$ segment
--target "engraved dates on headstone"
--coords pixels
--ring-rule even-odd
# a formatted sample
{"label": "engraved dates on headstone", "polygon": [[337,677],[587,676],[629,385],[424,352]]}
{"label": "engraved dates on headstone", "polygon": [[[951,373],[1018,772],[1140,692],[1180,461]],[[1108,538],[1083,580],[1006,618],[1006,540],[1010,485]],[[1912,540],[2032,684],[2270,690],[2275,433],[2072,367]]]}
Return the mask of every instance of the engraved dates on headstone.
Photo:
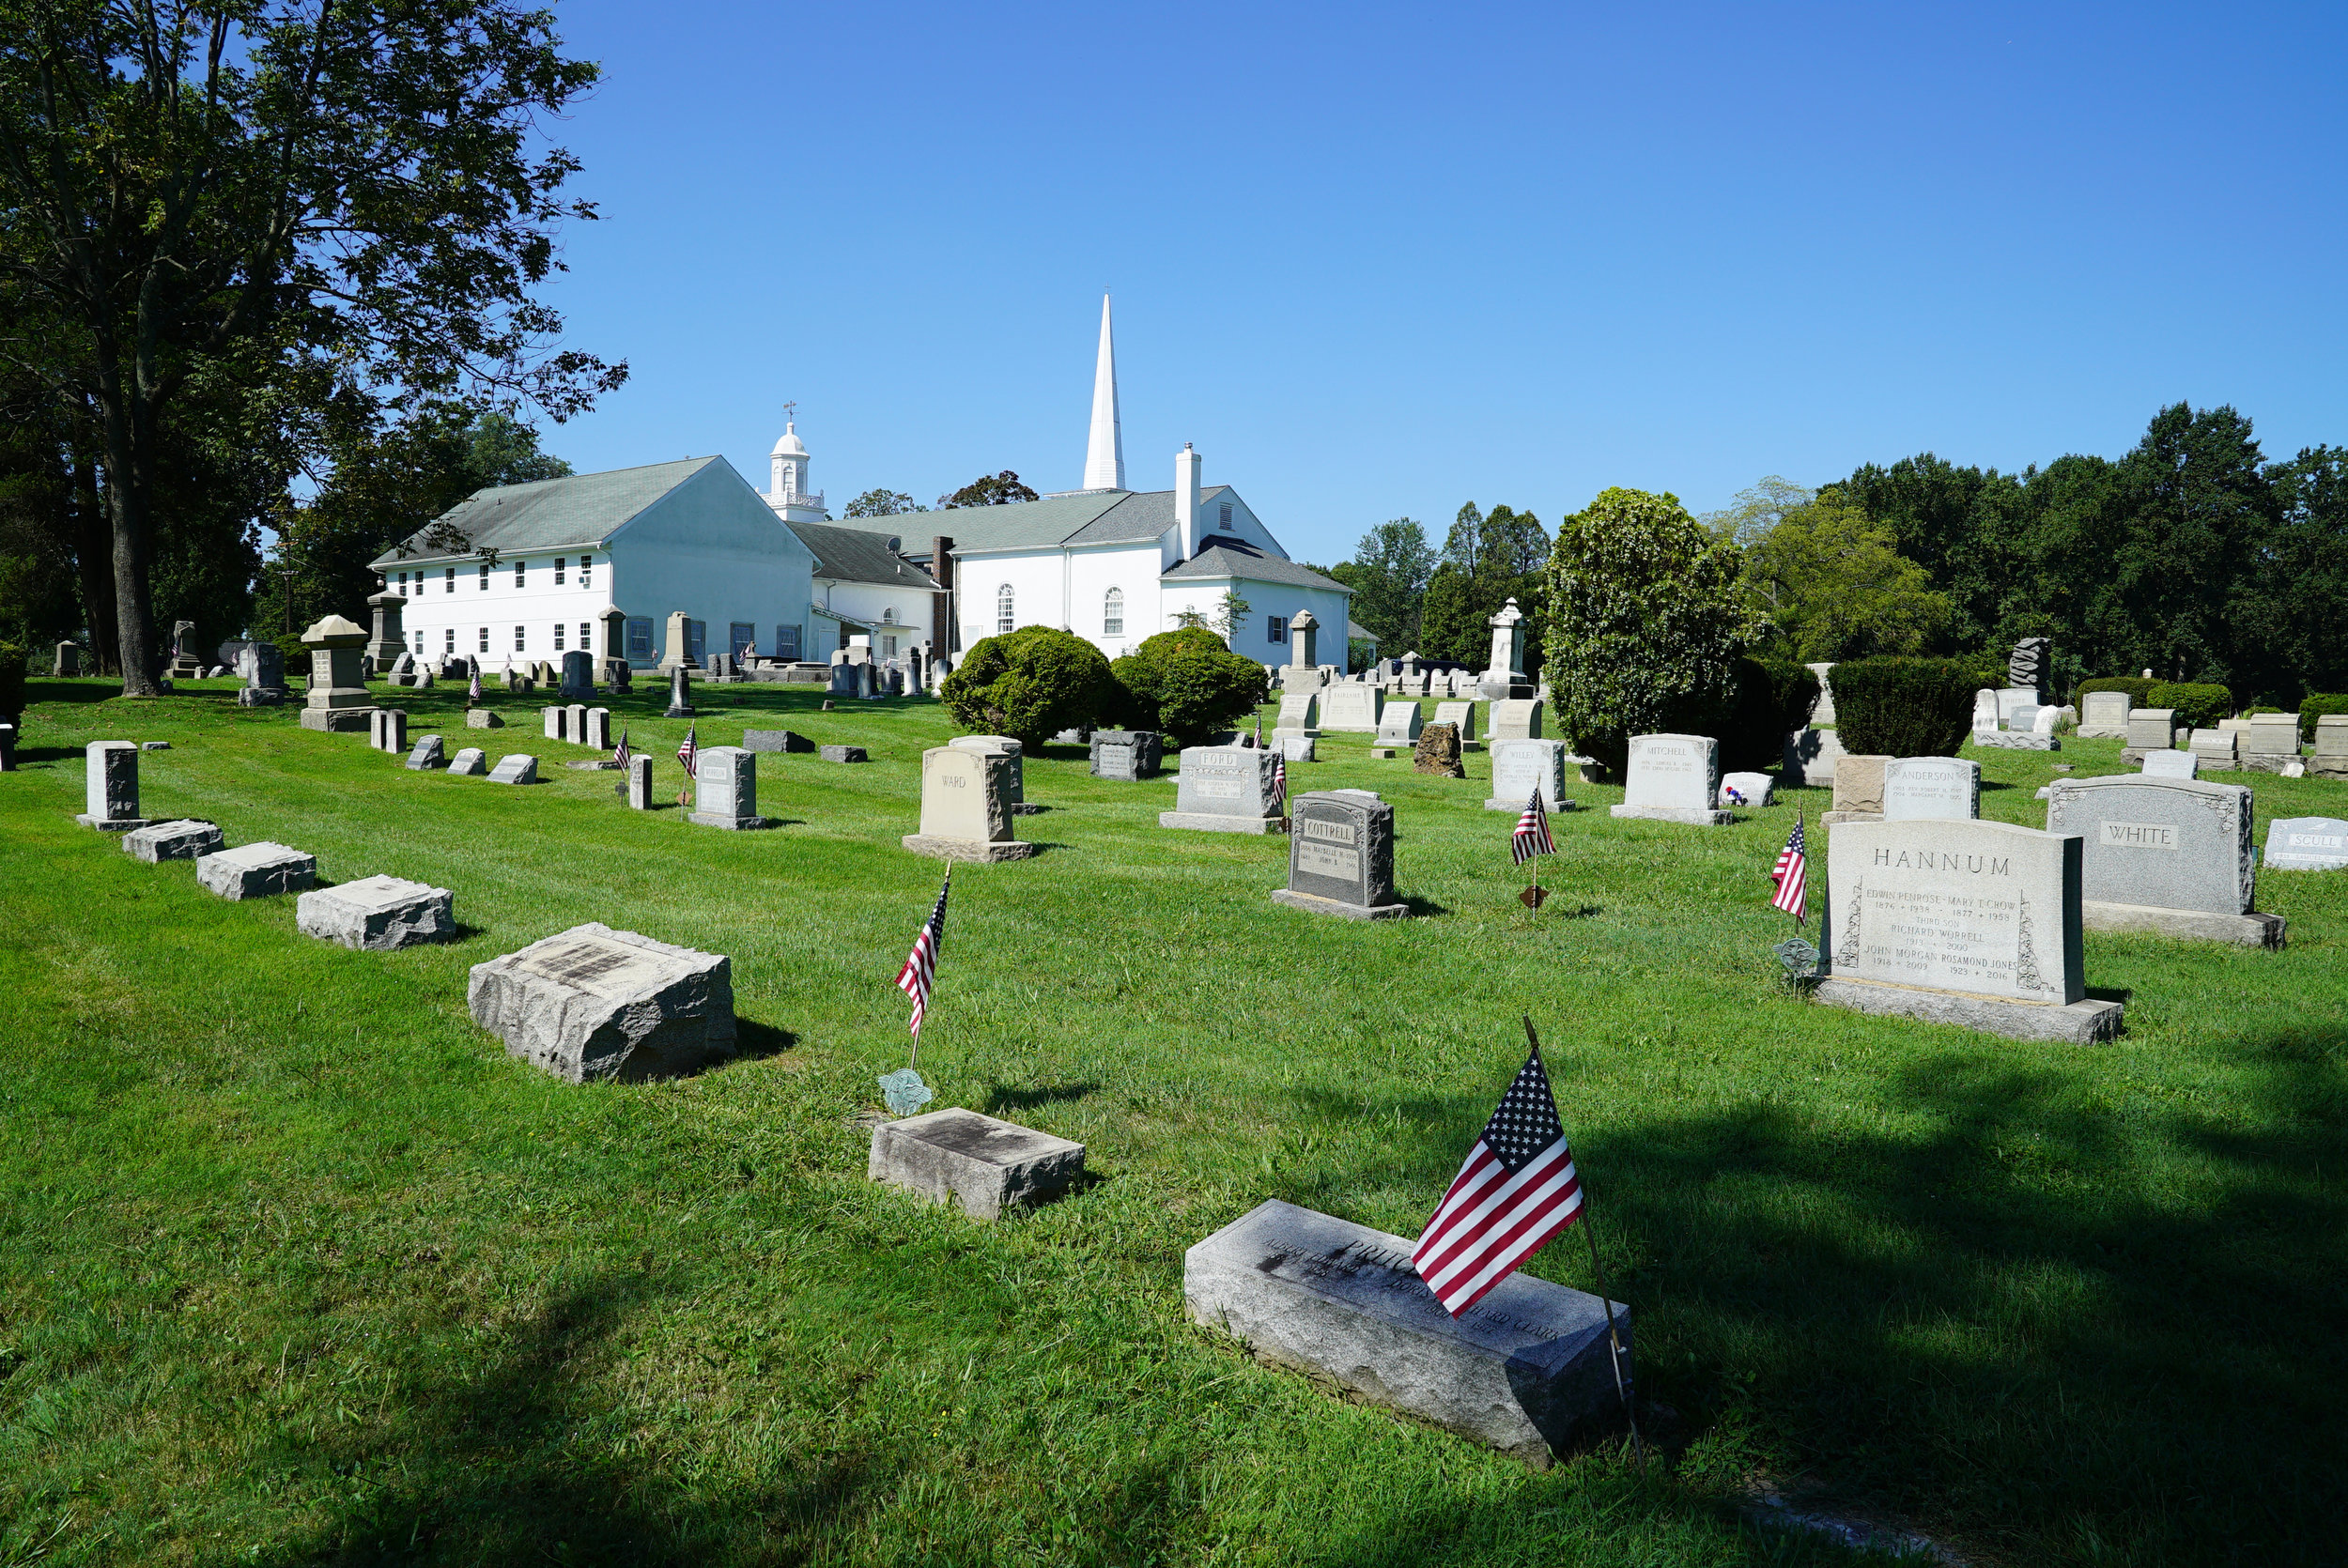
{"label": "engraved dates on headstone", "polygon": [[1358,792],[1313,792],[1292,800],[1289,886],[1273,892],[1274,899],[1294,906],[1366,919],[1394,918],[1409,913],[1395,898],[1393,876],[1393,807]]}

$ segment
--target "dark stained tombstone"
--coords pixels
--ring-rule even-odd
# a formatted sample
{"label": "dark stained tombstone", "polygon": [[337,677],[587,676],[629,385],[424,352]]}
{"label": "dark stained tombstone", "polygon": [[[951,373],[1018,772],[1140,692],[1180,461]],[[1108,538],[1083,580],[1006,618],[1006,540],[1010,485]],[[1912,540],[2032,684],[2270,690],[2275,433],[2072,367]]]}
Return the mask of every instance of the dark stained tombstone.
{"label": "dark stained tombstone", "polygon": [[1366,791],[1309,792],[1290,801],[1290,847],[1289,885],[1269,895],[1274,901],[1316,913],[1369,920],[1407,917],[1409,907],[1396,899],[1393,879],[1394,808]]}
{"label": "dark stained tombstone", "polygon": [[1458,726],[1448,723],[1438,723],[1425,727],[1414,745],[1413,764],[1416,773],[1434,776],[1462,778],[1466,777],[1461,759]]}

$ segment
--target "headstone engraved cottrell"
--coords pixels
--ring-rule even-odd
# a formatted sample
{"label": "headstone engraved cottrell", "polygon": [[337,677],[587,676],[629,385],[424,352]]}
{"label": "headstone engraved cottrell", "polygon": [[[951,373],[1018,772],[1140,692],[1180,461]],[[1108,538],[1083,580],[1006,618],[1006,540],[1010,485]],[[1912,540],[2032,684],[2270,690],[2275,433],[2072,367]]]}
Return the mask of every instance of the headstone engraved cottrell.
{"label": "headstone engraved cottrell", "polygon": [[2348,822],[2320,817],[2271,819],[2263,863],[2269,869],[2311,870],[2348,869]]}
{"label": "headstone engraved cottrell", "polygon": [[1038,846],[1015,839],[1011,785],[1019,759],[1013,754],[950,746],[923,751],[919,832],[901,838],[904,849],[947,860],[999,861],[1034,855]]}
{"label": "headstone engraved cottrell", "polygon": [[2083,851],[2079,838],[1991,821],[1847,822],[1830,830],[1830,891],[1817,1000],[1867,1012],[1903,1015],[2009,1036],[2086,1043],[2117,1033],[2123,1013],[2119,1004],[2086,1000],[2079,906]]}
{"label": "headstone engraved cottrell", "polygon": [[1157,732],[1146,730],[1103,730],[1094,732],[1089,747],[1089,776],[1130,782],[1158,777],[1162,768],[1163,738]]}
{"label": "headstone engraved cottrell", "polygon": [[107,832],[125,832],[148,825],[148,820],[139,816],[138,745],[129,741],[89,742],[85,748],[85,809],[74,819],[82,825]]}
{"label": "headstone engraved cottrell", "polygon": [[1702,825],[1724,825],[1732,821],[1730,814],[1718,809],[1718,741],[1712,737],[1652,733],[1630,738],[1625,803],[1609,807],[1612,817],[1665,821]]}
{"label": "headstone engraved cottrell", "polygon": [[1272,806],[1275,753],[1270,749],[1232,746],[1188,747],[1180,753],[1176,809],[1159,814],[1161,827],[1260,835],[1281,831],[1281,818]]}
{"label": "headstone engraved cottrell", "polygon": [[683,1073],[734,1055],[737,1031],[728,959],[590,922],[471,968],[468,1005],[475,1022],[502,1038],[508,1053],[573,1084],[594,1079],[640,1081]]}
{"label": "headstone engraved cottrell", "polygon": [[995,1221],[1010,1208],[1038,1205],[1062,1193],[1083,1176],[1085,1145],[965,1109],[951,1108],[883,1123],[873,1129],[868,1158],[868,1178],[907,1190],[938,1203],[955,1202],[973,1219]]}
{"label": "headstone engraved cottrell", "polygon": [[1384,704],[1384,693],[1379,686],[1367,683],[1344,683],[1324,688],[1321,692],[1321,730],[1324,733],[1347,732],[1375,734],[1379,729]]}
{"label": "headstone engraved cottrell", "polygon": [[125,832],[122,842],[125,852],[145,862],[157,863],[171,859],[193,859],[221,851],[224,846],[224,835],[218,825],[206,821],[184,819],[155,822]]}
{"label": "headstone engraved cottrell", "polygon": [[[1607,1304],[1600,1299],[1517,1270],[1454,1319],[1411,1266],[1412,1240],[1272,1199],[1186,1251],[1182,1292],[1193,1320],[1237,1337],[1259,1360],[1335,1383],[1345,1391],[1491,1447],[1537,1469],[1621,1426],[1625,1416],[1610,1344]],[[1615,1302],[1612,1317],[1627,1352],[1632,1345],[1630,1308]]]}
{"label": "headstone engraved cottrell", "polygon": [[2081,921],[2091,929],[2141,931],[2264,947],[2283,946],[2286,924],[2280,916],[2256,914],[2252,792],[2248,787],[2190,779],[2115,776],[2058,779],[2048,791],[2047,831],[2079,836],[2083,842]]}
{"label": "headstone engraved cottrell", "polygon": [[1979,819],[1979,763],[1951,757],[1885,758],[1881,767],[1880,806],[1882,818],[1888,821]]}
{"label": "headstone engraved cottrell", "polygon": [[1555,812],[1571,808],[1573,802],[1564,794],[1568,748],[1562,740],[1496,738],[1491,742],[1492,794],[1484,804],[1487,810],[1522,812],[1536,787],[1541,792],[1545,811]]}
{"label": "headstone engraved cottrell", "polygon": [[717,746],[702,748],[696,755],[695,807],[687,820],[697,824],[736,831],[761,829],[772,824],[756,811],[756,754],[739,747]]}
{"label": "headstone engraved cottrell", "polygon": [[316,857],[279,843],[265,841],[201,855],[195,860],[198,884],[219,896],[232,900],[274,896],[308,888],[316,882]]}
{"label": "headstone engraved cottrell", "polygon": [[304,934],[357,950],[388,951],[421,944],[453,940],[456,934],[451,890],[385,875],[379,875],[303,893],[297,902],[297,929]]}
{"label": "headstone engraved cottrell", "polygon": [[1396,899],[1393,879],[1394,807],[1360,791],[1307,792],[1291,798],[1289,886],[1270,892],[1271,899],[1290,907],[1356,919],[1375,920],[1405,917],[1411,910]]}

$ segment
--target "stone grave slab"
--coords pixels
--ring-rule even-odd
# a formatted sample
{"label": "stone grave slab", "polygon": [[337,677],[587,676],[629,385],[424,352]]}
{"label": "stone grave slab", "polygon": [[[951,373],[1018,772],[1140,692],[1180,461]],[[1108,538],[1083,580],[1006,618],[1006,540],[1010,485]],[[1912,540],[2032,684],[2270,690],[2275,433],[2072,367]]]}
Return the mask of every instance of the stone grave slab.
{"label": "stone grave slab", "polygon": [[193,859],[221,851],[225,845],[221,828],[208,821],[185,819],[152,822],[125,832],[122,841],[123,851],[149,864],[175,859]]}
{"label": "stone grave slab", "polygon": [[2190,750],[2164,749],[2148,749],[2143,756],[2141,775],[2145,776],[2192,779],[2198,777],[2201,758]]}
{"label": "stone grave slab", "polygon": [[139,816],[138,744],[128,741],[97,741],[85,746],[85,809],[74,819],[82,825],[107,832],[126,832],[148,825],[148,820]]}
{"label": "stone grave slab", "polygon": [[1537,699],[1509,698],[1492,701],[1489,706],[1490,738],[1494,742],[1503,739],[1538,739],[1542,736],[1543,704]]}
{"label": "stone grave slab", "polygon": [[1089,776],[1121,781],[1139,781],[1157,777],[1162,770],[1163,738],[1158,732],[1146,730],[1102,730],[1094,732],[1089,746]]}
{"label": "stone grave slab", "polygon": [[745,730],[743,748],[752,752],[765,754],[813,753],[817,747],[811,740],[788,730]]}
{"label": "stone grave slab", "polygon": [[560,694],[567,703],[582,701],[594,695],[594,674],[592,654],[582,649],[565,652],[561,662]]}
{"label": "stone grave slab", "polygon": [[1018,753],[950,746],[924,750],[919,831],[900,840],[905,850],[941,859],[989,862],[1028,857],[1037,853],[1037,846],[1014,838],[1012,790],[1019,764]]}
{"label": "stone grave slab", "polygon": [[200,855],[195,862],[198,884],[221,897],[233,899],[275,896],[308,888],[316,883],[316,857],[275,842],[264,841]]}
{"label": "stone grave slab", "polygon": [[[1626,1424],[1603,1299],[1522,1272],[1512,1273],[1455,1320],[1412,1268],[1412,1240],[1276,1200],[1269,1200],[1186,1251],[1183,1297],[1192,1319],[1236,1337],[1256,1357],[1490,1447],[1537,1468]],[[1630,1309],[1615,1302],[1612,1318],[1626,1353],[1633,1351]]]}
{"label": "stone grave slab", "polygon": [[861,763],[869,761],[867,748],[859,746],[833,745],[821,746],[819,761],[842,763]]}
{"label": "stone grave slab", "polygon": [[2252,792],[2246,786],[2125,774],[2056,780],[2048,789],[2047,831],[2079,836],[2083,842],[2081,921],[2091,929],[2130,930],[2278,949],[2285,942],[2285,922],[2280,916],[2256,914]]}
{"label": "stone grave slab", "polygon": [[2080,719],[2076,733],[2082,738],[2128,738],[2133,699],[2128,692],[2103,691],[2087,693],[2081,700]]}
{"label": "stone grave slab", "polygon": [[1720,785],[1718,805],[1722,809],[1764,807],[1773,804],[1775,780],[1772,776],[1759,772],[1742,771],[1723,774]]}
{"label": "stone grave slab", "polygon": [[610,722],[610,712],[608,708],[594,707],[584,710],[584,746],[603,750],[611,750],[613,746]]}
{"label": "stone grave slab", "polygon": [[465,715],[466,726],[471,729],[493,729],[504,727],[504,722],[499,715],[489,709],[474,708],[467,711]]}
{"label": "stone grave slab", "polygon": [[543,738],[552,741],[567,741],[568,708],[560,706],[548,706],[542,709]]}
{"label": "stone grave slab", "polygon": [[508,1053],[573,1084],[597,1078],[641,1081],[690,1071],[734,1054],[736,1029],[729,959],[590,922],[471,968],[467,1001],[475,1022],[502,1040]]}
{"label": "stone grave slab", "polygon": [[2320,817],[2271,819],[2263,864],[2269,869],[2313,870],[2348,869],[2348,821]]}
{"label": "stone grave slab", "polygon": [[1880,810],[1885,821],[1979,819],[1980,763],[1954,757],[1886,758],[1881,766]]}
{"label": "stone grave slab", "polygon": [[1381,687],[1365,682],[1344,682],[1321,690],[1320,730],[1324,733],[1340,732],[1375,734],[1380,727],[1386,697]]}
{"label": "stone grave slab", "polygon": [[1881,820],[1883,816],[1884,769],[1894,759],[1877,754],[1846,754],[1835,759],[1832,776],[1834,792],[1832,808],[1822,815],[1821,822],[1830,827],[1843,822]]}
{"label": "stone grave slab", "polygon": [[1274,735],[1317,738],[1320,733],[1320,693],[1317,685],[1310,689],[1290,692],[1279,699]]}
{"label": "stone grave slab", "polygon": [[1316,761],[1317,736],[1278,735],[1273,738],[1270,749],[1275,751],[1290,762],[1311,761]]}
{"label": "stone grave slab", "polygon": [[1291,797],[1289,886],[1270,892],[1274,901],[1310,912],[1365,920],[1408,917],[1409,907],[1396,899],[1393,878],[1394,808],[1368,792],[1350,791],[1310,792]]}
{"label": "stone grave slab", "polygon": [[533,785],[538,783],[536,757],[527,754],[510,754],[502,758],[487,776],[490,782],[512,785]]}
{"label": "stone grave slab", "polygon": [[2313,748],[2308,770],[2313,776],[2336,779],[2348,778],[2348,715],[2323,715],[2318,716],[2314,727]]}
{"label": "stone grave slab", "polygon": [[1452,724],[1458,730],[1462,752],[1480,749],[1475,729],[1475,702],[1471,699],[1437,702],[1433,723]]}
{"label": "stone grave slab", "polygon": [[1261,835],[1282,831],[1282,819],[1272,805],[1275,753],[1269,748],[1223,746],[1188,747],[1180,753],[1176,809],[1159,813],[1159,824],[1166,828]]}
{"label": "stone grave slab", "polygon": [[1699,825],[1725,825],[1734,819],[1718,808],[1718,741],[1712,737],[1671,734],[1631,736],[1629,746],[1625,803],[1609,807],[1614,818],[1666,821]]}
{"label": "stone grave slab", "polygon": [[2196,729],[2190,731],[2188,748],[2201,759],[2202,771],[2239,771],[2238,732],[2227,730]]}
{"label": "stone grave slab", "polygon": [[387,951],[420,944],[453,940],[456,934],[452,891],[384,874],[302,893],[297,903],[297,928],[304,934],[358,950]]}
{"label": "stone grave slab", "polygon": [[871,1180],[904,1189],[938,1203],[957,1202],[972,1219],[997,1221],[1007,1209],[1038,1205],[1059,1195],[1083,1176],[1085,1145],[965,1109],[950,1108],[881,1124],[873,1130],[867,1171]]}
{"label": "stone grave slab", "polygon": [[451,760],[448,771],[454,776],[483,776],[487,773],[485,751],[476,747],[467,747],[456,752]]}
{"label": "stone grave slab", "polygon": [[1522,813],[1536,787],[1541,792],[1545,810],[1553,813],[1573,808],[1574,802],[1565,795],[1566,765],[1571,759],[1563,740],[1495,737],[1489,745],[1492,772],[1491,796],[1484,804],[1488,810]]}
{"label": "stone grave slab", "polygon": [[2173,746],[2175,737],[2174,709],[2132,708],[2127,719],[2126,741],[2128,750],[2168,749]]}
{"label": "stone grave slab", "polygon": [[694,785],[694,808],[687,818],[696,824],[735,831],[760,830],[773,824],[758,813],[756,796],[756,754],[740,747],[718,746],[702,748],[697,754]]}
{"label": "stone grave slab", "polygon": [[1390,759],[1413,746],[1424,727],[1424,717],[1420,703],[1405,698],[1387,704],[1382,713],[1371,752],[1371,757]]}
{"label": "stone grave slab", "polygon": [[573,745],[588,745],[586,731],[586,717],[587,710],[584,704],[574,703],[564,707],[564,738]]}
{"label": "stone grave slab", "polygon": [[443,737],[437,734],[427,734],[418,738],[406,760],[405,766],[411,771],[423,771],[442,768],[448,764]]}
{"label": "stone grave slab", "polygon": [[649,810],[654,807],[653,792],[653,758],[647,754],[634,754],[629,759],[626,787],[626,796],[628,807],[633,809]]}

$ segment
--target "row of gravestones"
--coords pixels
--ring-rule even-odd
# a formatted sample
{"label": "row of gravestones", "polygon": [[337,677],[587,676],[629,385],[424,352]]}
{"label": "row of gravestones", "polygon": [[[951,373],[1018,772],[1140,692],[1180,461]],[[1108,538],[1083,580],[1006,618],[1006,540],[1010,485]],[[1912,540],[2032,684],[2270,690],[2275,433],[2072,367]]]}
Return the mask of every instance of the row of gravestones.
{"label": "row of gravestones", "polygon": [[[1398,748],[1414,743],[1425,721],[1421,706],[1414,700],[1387,701],[1387,692],[1373,684],[1348,683],[1315,691],[1289,692],[1280,698],[1273,738],[1314,739],[1325,733],[1367,733],[1375,736],[1375,746]],[[1541,734],[1543,703],[1537,699],[1493,700],[1488,704],[1491,739],[1537,738]],[[1475,699],[1438,702],[1432,722],[1455,725],[1464,750],[1477,746]]]}

